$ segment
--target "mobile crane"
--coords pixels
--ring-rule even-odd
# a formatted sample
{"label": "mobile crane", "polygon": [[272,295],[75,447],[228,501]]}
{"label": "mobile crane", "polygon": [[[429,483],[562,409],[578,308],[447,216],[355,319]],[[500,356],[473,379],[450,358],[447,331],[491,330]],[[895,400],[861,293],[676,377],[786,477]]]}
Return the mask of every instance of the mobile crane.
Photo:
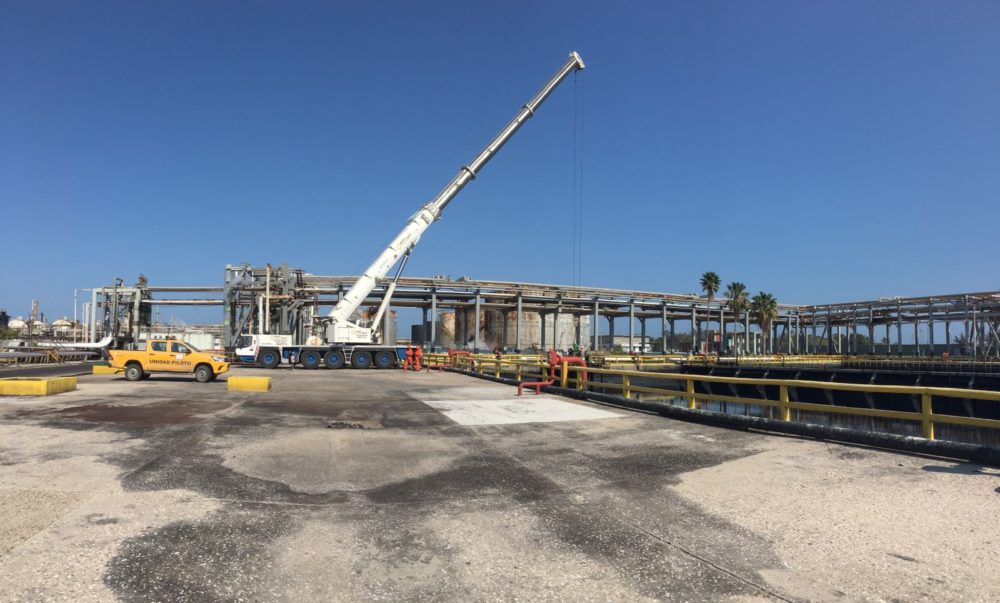
{"label": "mobile crane", "polygon": [[[568,59],[538,92],[470,163],[462,167],[454,178],[434,197],[411,216],[403,228],[342,297],[326,317],[318,318],[314,326],[315,334],[306,345],[295,345],[290,335],[253,334],[242,337],[235,354],[243,361],[255,361],[271,369],[283,362],[300,364],[305,368],[340,368],[348,363],[355,368],[368,368],[373,364],[380,368],[390,368],[402,359],[403,348],[374,344],[380,323],[386,311],[409,255],[429,226],[440,218],[442,211],[534,113],[555,89],[572,73],[586,68],[579,53],[571,52]],[[398,263],[396,274],[388,284],[383,298],[369,326],[352,322],[351,318],[375,288]]]}

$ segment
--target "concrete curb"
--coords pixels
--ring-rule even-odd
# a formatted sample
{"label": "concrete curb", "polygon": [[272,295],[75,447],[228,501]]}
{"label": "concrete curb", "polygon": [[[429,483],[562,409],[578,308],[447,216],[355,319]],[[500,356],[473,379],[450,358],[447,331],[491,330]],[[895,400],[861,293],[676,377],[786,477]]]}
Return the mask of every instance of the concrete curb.
{"label": "concrete curb", "polygon": [[246,391],[267,392],[271,391],[271,377],[247,376],[232,376],[227,379],[227,390],[232,391]]}
{"label": "concrete curb", "polygon": [[[546,386],[542,391],[582,400],[588,400],[657,414],[664,417],[728,428],[787,434],[829,441],[857,444],[921,454],[951,458],[996,466],[1000,466],[1000,449],[972,444],[858,430],[807,423],[787,422],[766,418],[726,414],[630,399],[613,395],[552,386]],[[517,382],[512,379],[449,368],[448,371],[515,386]]]}
{"label": "concrete curb", "polygon": [[0,379],[0,396],[45,396],[77,390],[77,378],[72,376],[62,376],[60,377],[17,377]]}

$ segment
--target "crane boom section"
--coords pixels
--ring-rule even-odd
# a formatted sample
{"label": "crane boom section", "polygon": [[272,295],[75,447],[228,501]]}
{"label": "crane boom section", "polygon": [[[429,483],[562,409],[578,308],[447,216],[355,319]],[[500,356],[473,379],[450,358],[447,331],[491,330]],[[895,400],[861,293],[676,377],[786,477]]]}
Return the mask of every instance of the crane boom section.
{"label": "crane boom section", "polygon": [[462,189],[478,173],[569,74],[586,67],[578,53],[572,52],[566,62],[542,88],[477,156],[472,162],[461,168],[456,176],[432,199],[412,215],[404,227],[338,302],[328,315],[335,322],[346,322],[403,255],[412,249],[429,226],[440,217],[441,212]]}

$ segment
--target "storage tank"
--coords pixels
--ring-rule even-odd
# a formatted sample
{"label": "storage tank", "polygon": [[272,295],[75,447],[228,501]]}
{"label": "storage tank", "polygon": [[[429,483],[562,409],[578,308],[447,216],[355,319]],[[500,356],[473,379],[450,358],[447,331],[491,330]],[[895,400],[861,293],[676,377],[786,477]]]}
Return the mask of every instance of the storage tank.
{"label": "storage tank", "polygon": [[453,311],[444,311],[439,313],[438,323],[435,334],[435,345],[446,348],[455,347],[456,323],[456,313]]}
{"label": "storage tank", "polygon": [[[542,339],[542,322],[540,314],[536,312],[523,312],[520,327],[520,344],[517,340],[516,310],[480,309],[479,336],[479,349],[487,351],[499,346],[509,349],[541,349]],[[545,348],[556,348],[562,350],[571,348],[577,340],[577,324],[580,329],[580,345],[585,348],[589,337],[591,320],[588,315],[576,316],[566,313],[560,313],[557,322],[554,314],[547,314],[545,322]],[[475,343],[475,310],[462,308],[456,314],[454,332],[456,347],[473,347]]]}
{"label": "storage tank", "polygon": [[[585,349],[589,340],[591,319],[589,315],[576,316],[566,313],[560,313],[557,321],[554,313],[548,313],[545,318],[545,348],[555,348],[559,350],[570,349],[577,341],[577,330],[579,325],[580,338],[579,345]],[[540,349],[542,341],[542,324],[541,315],[536,312],[524,312],[521,320],[520,349],[526,350],[536,348]],[[507,318],[506,335],[507,346],[511,348],[517,347],[516,336],[517,338],[516,311],[510,311]]]}
{"label": "storage tank", "polygon": [[73,330],[73,324],[66,316],[53,322],[52,325],[53,334],[57,336],[63,336],[63,337],[71,335]]}

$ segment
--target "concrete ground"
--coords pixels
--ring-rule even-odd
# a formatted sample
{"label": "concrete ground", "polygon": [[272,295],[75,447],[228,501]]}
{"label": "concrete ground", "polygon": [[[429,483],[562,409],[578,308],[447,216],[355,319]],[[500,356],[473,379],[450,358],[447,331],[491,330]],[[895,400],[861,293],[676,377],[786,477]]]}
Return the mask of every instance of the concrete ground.
{"label": "concrete ground", "polygon": [[79,390],[50,398],[0,398],[0,601],[344,601],[365,600],[990,601],[1000,600],[1000,471],[991,468],[866,449],[708,427],[551,396],[516,398],[513,388],[459,375],[375,371],[237,370],[274,377],[271,393],[228,392],[224,381],[204,385],[166,376],[132,384],[114,376],[81,377]]}

